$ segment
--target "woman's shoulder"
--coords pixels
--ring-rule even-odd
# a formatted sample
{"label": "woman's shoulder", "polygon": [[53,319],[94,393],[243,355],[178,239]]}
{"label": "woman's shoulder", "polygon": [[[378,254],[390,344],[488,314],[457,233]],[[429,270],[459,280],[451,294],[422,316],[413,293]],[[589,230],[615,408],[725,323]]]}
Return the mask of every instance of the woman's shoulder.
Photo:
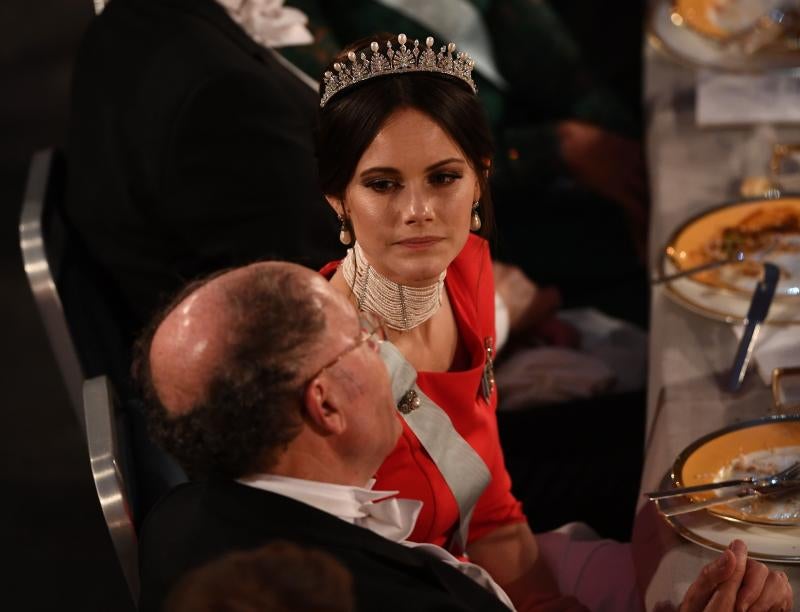
{"label": "woman's shoulder", "polygon": [[329,280],[333,277],[340,265],[343,260],[334,260],[324,265],[319,271],[320,274]]}
{"label": "woman's shoulder", "polygon": [[491,261],[489,244],[486,240],[474,234],[470,234],[466,243],[459,254],[448,268],[448,275],[456,277],[469,285],[491,279],[485,275],[491,271]]}

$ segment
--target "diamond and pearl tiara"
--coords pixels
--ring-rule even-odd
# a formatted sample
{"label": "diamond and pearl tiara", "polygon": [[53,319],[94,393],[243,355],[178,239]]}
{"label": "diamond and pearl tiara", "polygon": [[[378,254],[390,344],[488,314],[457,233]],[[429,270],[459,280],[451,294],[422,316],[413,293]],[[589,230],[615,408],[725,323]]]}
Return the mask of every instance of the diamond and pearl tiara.
{"label": "diamond and pearl tiara", "polygon": [[431,72],[451,75],[462,80],[477,94],[477,88],[471,76],[475,61],[465,52],[460,52],[453,56],[457,46],[452,42],[440,48],[437,54],[433,49],[434,41],[433,37],[427,37],[424,49],[420,49],[419,40],[414,40],[412,48],[407,48],[407,38],[404,33],[397,36],[398,50],[393,49],[391,40],[386,42],[386,52],[382,53],[378,42],[372,42],[370,48],[372,55],[368,58],[364,51],[358,57],[355,51],[350,51],[347,56],[348,62],[337,62],[333,64],[334,71],[326,71],[323,76],[325,87],[320,103],[321,109],[336,94],[350,86],[378,76],[412,72]]}

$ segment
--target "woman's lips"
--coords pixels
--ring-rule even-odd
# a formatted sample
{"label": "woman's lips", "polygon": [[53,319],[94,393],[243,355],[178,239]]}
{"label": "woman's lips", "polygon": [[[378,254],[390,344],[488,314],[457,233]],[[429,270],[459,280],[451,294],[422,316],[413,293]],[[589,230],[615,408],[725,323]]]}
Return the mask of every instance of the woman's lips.
{"label": "woman's lips", "polygon": [[433,236],[428,236],[424,237],[417,237],[399,241],[396,244],[413,249],[421,249],[426,248],[441,242],[444,238]]}

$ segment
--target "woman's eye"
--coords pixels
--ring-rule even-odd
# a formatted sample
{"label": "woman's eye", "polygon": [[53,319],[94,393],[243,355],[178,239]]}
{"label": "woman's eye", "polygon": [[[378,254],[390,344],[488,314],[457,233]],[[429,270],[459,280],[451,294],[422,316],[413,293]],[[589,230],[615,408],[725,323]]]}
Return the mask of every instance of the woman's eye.
{"label": "woman's eye", "polygon": [[461,173],[456,173],[439,173],[431,176],[430,180],[432,184],[439,185],[449,185],[453,183],[462,177]]}
{"label": "woman's eye", "polygon": [[393,190],[399,187],[399,183],[395,181],[387,179],[378,179],[365,183],[367,187],[379,193],[385,193]]}

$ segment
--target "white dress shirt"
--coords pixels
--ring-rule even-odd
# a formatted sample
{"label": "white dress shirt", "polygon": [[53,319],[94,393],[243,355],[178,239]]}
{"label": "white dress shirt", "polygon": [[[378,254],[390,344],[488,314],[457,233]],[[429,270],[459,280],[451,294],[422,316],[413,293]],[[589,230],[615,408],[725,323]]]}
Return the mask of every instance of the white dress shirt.
{"label": "white dress shirt", "polygon": [[442,548],[432,544],[411,542],[406,539],[412,532],[422,506],[422,501],[396,498],[398,491],[372,491],[375,480],[371,480],[363,487],[348,486],[266,474],[260,474],[237,480],[242,484],[285,496],[337,517],[347,522],[370,530],[390,540],[409,547],[419,549],[454,567],[497,596],[505,605],[514,610],[513,605],[507,595],[483,568],[472,563],[461,561]]}

